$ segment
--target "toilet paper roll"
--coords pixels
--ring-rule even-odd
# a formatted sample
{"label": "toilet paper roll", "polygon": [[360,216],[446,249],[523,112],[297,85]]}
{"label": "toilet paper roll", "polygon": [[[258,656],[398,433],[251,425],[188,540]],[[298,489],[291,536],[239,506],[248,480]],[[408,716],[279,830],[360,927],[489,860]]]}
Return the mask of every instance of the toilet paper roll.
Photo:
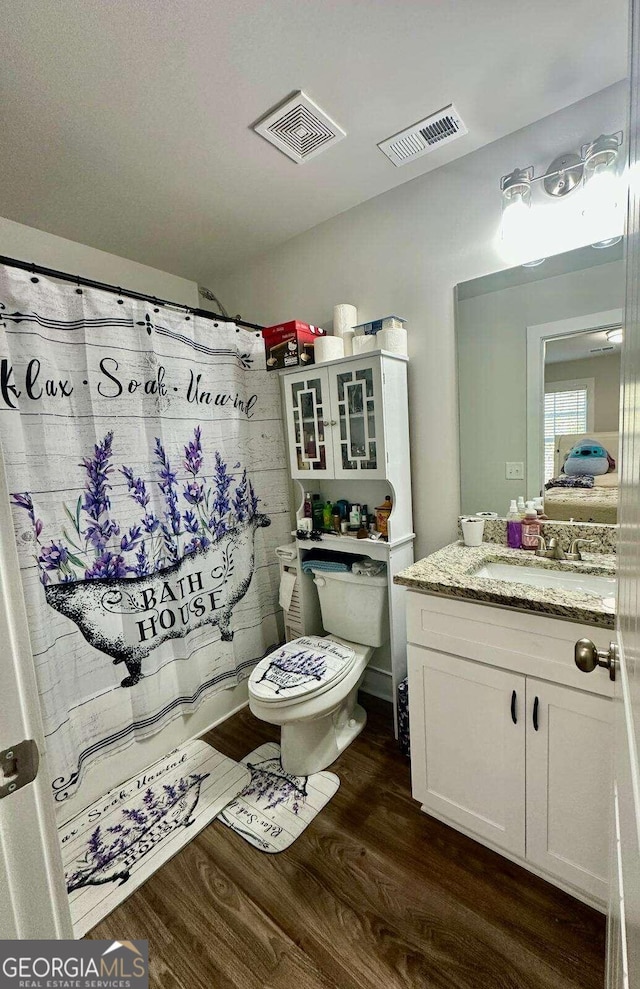
{"label": "toilet paper roll", "polygon": [[355,335],[353,330],[344,330],[342,336],[344,347],[344,356],[353,356],[353,340]]}
{"label": "toilet paper roll", "polygon": [[297,547],[295,542],[294,542],[276,547],[275,552],[278,558],[287,561],[292,561],[296,559],[297,553]]}
{"label": "toilet paper roll", "polygon": [[333,360],[338,359],[344,356],[344,344],[341,337],[331,336],[324,336],[316,339],[314,346],[315,362],[317,364]]}
{"label": "toilet paper roll", "polygon": [[369,352],[378,349],[377,335],[365,335],[361,336],[354,336],[353,341],[353,351],[354,355]]}
{"label": "toilet paper roll", "polygon": [[292,598],[296,583],[297,575],[285,570],[282,574],[280,583],[279,594],[279,601],[280,605],[284,611],[288,611],[290,607]]}
{"label": "toilet paper roll", "polygon": [[335,336],[343,336],[345,331],[349,331],[358,323],[356,307],[350,304],[339,304],[334,306],[333,325],[333,332]]}
{"label": "toilet paper roll", "polygon": [[393,353],[408,355],[408,346],[407,333],[406,329],[399,327],[393,328],[384,328],[376,333],[377,348]]}

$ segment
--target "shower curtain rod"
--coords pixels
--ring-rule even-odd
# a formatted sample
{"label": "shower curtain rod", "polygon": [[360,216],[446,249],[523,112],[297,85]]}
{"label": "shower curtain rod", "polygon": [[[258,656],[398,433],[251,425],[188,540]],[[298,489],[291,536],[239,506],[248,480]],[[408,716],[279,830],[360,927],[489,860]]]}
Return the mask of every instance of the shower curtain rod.
{"label": "shower curtain rod", "polygon": [[197,308],[148,295],[131,290],[124,290],[119,287],[53,269],[48,268],[29,262],[0,255],[0,263],[33,273],[56,278],[76,284],[105,291],[139,300],[151,302],[159,306],[166,306],[188,312],[194,315],[218,322],[230,322],[248,329],[260,331],[265,327],[260,325],[231,317],[220,315],[209,310]]}

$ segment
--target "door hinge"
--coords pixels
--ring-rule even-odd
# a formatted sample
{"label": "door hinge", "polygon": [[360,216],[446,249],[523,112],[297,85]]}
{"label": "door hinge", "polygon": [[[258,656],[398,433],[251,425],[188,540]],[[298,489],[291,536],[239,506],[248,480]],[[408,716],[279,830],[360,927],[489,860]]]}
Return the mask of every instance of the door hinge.
{"label": "door hinge", "polygon": [[34,739],[26,739],[7,749],[0,751],[0,799],[7,797],[34,780],[37,776],[39,765],[39,751]]}

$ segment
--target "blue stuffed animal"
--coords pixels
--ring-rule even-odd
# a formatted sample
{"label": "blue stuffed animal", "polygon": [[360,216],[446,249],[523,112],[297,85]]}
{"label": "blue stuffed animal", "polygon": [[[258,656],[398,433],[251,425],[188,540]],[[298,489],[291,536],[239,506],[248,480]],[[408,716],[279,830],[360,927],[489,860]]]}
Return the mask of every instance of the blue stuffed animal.
{"label": "blue stuffed animal", "polygon": [[596,476],[606,474],[610,468],[607,450],[594,440],[586,439],[576,444],[569,452],[563,468],[564,473],[569,476],[584,475]]}

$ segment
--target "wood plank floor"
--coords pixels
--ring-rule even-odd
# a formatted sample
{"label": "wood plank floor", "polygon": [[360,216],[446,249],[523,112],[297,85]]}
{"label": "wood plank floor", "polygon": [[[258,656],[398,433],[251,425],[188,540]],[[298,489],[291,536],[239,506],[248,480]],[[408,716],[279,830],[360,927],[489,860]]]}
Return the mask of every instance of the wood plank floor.
{"label": "wood plank floor", "polygon": [[[409,768],[391,734],[391,706],[366,695],[368,727],[332,767],[342,780],[340,790],[297,842],[282,854],[264,855],[221,824],[213,823],[89,934],[92,938],[148,938],[152,989],[417,989],[601,989],[604,984],[605,917],[423,813],[411,798]],[[205,738],[225,755],[239,759],[264,741],[278,739],[277,730],[256,720],[246,708]]]}

